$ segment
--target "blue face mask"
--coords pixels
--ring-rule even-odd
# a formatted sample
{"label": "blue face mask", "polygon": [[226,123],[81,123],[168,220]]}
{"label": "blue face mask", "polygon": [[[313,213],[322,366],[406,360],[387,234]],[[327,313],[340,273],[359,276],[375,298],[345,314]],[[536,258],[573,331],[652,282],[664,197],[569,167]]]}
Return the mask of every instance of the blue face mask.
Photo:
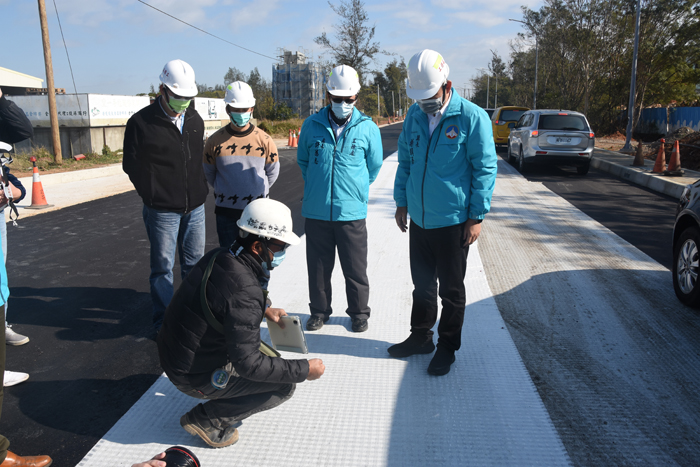
{"label": "blue face mask", "polygon": [[[263,269],[267,270],[273,269],[280,266],[285,258],[286,253],[286,249],[284,250],[273,254],[273,258],[270,263],[270,268],[268,269],[268,265],[267,261],[263,261],[262,265]],[[273,252],[268,249],[271,253]]]}
{"label": "blue face mask", "polygon": [[246,126],[251,118],[252,112],[237,113],[239,112],[230,112],[229,114],[231,121],[235,126],[242,127]]}
{"label": "blue face mask", "polygon": [[338,103],[331,101],[331,107],[334,114],[338,119],[345,119],[352,111],[354,107],[354,104],[349,104],[345,102]]}

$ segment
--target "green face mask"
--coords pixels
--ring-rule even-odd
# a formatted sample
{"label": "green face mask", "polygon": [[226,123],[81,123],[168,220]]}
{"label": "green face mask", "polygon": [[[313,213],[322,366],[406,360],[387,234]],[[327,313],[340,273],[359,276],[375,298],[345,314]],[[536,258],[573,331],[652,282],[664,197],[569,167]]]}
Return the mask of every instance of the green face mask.
{"label": "green face mask", "polygon": [[179,114],[185,111],[190,105],[191,99],[178,99],[168,95],[168,104],[174,112]]}

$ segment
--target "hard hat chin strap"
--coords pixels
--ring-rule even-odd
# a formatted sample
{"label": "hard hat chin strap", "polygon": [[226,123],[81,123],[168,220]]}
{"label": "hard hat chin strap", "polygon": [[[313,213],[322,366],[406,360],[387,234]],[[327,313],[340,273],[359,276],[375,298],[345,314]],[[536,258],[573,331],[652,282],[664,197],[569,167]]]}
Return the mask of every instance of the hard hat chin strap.
{"label": "hard hat chin strap", "polygon": [[[269,251],[267,239],[264,237],[260,236],[260,241],[264,248],[264,251]],[[272,259],[264,260],[263,259],[263,258],[258,255],[261,260],[266,263],[268,271],[272,269],[272,265],[271,263]]]}

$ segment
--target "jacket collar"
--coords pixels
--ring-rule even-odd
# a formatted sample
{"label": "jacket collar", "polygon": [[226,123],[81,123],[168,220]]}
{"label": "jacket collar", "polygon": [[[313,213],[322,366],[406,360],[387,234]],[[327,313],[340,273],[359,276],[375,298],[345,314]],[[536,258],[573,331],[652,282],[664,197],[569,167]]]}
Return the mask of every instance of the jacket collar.
{"label": "jacket collar", "polygon": [[[441,123],[446,118],[461,114],[462,101],[463,99],[456,92],[452,91],[450,101],[441,118]],[[415,110],[413,112],[413,118],[417,120],[419,124],[427,128],[429,124],[427,115],[419,108],[417,103],[411,107],[415,106]]]}
{"label": "jacket collar", "polygon": [[241,251],[237,256],[236,252],[239,246],[236,242],[235,246],[236,250],[232,249],[233,254],[238,257],[241,262],[249,267],[255,275],[258,278],[267,276],[266,272],[263,270],[262,266],[254,255],[244,248]]}
{"label": "jacket collar", "polygon": [[[167,105],[167,103],[162,103],[162,95],[159,95],[154,101],[152,105],[154,109],[155,116],[166,120],[172,124],[169,116],[164,112],[162,104]],[[188,107],[184,113],[184,120],[186,121],[193,117],[193,113],[196,112],[193,108]]]}

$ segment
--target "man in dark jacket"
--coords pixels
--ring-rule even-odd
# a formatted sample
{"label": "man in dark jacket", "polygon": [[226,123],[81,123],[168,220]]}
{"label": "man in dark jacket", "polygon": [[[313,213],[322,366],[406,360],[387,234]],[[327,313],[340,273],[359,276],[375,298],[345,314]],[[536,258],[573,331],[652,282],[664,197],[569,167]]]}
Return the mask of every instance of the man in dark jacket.
{"label": "man in dark jacket", "polygon": [[143,216],[150,245],[150,282],[153,305],[153,323],[157,331],[160,327],[165,309],[173,296],[173,269],[176,250],[179,251],[182,278],[184,279],[195,264],[203,256],[205,243],[205,220],[204,205],[208,189],[202,166],[204,129],[203,120],[190,105],[191,100],[197,93],[194,71],[190,65],[180,60],[172,60],[166,64],[160,76],[160,94],[154,103],[138,112],[129,119],[126,127],[123,152],[123,167],[144,202]]}
{"label": "man in dark jacket", "polygon": [[[266,307],[266,295],[259,282],[268,276],[268,271],[281,263],[288,245],[296,245],[301,240],[293,233],[291,211],[280,202],[263,198],[251,202],[244,210],[238,222],[239,236],[230,249],[211,251],[199,261],[177,291],[166,311],[162,327],[157,340],[161,365],[171,382],[183,393],[208,402],[196,406],[181,418],[180,423],[188,433],[199,436],[212,447],[227,447],[238,440],[238,431],[233,425],[256,413],[276,407],[292,396],[297,382],[318,379],[326,369],[320,359],[302,360],[286,360],[265,355],[260,351],[260,327],[263,317],[277,323],[286,313],[282,309]],[[202,300],[208,308],[203,310]],[[207,284],[202,292],[202,283]]]}

